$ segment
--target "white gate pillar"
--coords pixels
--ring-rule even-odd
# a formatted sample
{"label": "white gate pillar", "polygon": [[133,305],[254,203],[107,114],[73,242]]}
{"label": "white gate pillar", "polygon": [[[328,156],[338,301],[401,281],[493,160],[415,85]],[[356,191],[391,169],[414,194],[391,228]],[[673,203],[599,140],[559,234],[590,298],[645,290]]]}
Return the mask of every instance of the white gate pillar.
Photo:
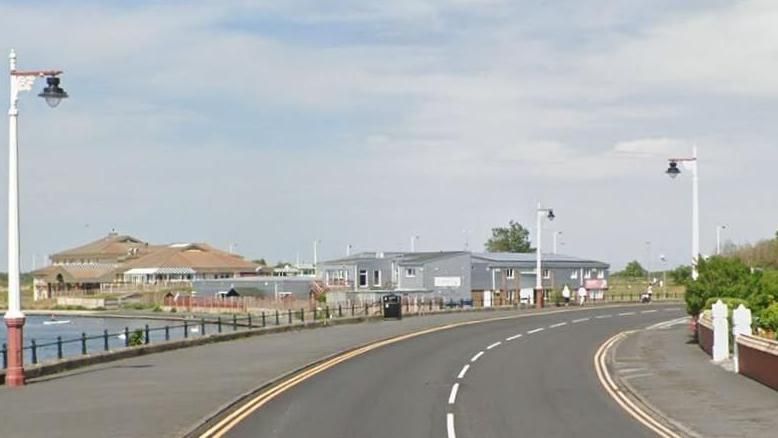
{"label": "white gate pillar", "polygon": [[752,331],[751,327],[752,321],[752,317],[751,310],[747,308],[741,303],[733,312],[733,337],[735,345],[734,346],[734,371],[739,373],[739,358],[737,340],[738,335],[751,335]]}
{"label": "white gate pillar", "polygon": [[723,361],[729,357],[729,343],[728,310],[727,306],[719,299],[712,307],[713,325],[713,361],[716,362]]}

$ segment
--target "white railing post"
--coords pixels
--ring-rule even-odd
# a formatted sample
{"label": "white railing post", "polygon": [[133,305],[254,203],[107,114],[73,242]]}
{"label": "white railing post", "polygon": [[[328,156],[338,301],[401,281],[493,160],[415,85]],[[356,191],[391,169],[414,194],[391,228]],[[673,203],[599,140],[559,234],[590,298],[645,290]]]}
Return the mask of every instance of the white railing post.
{"label": "white railing post", "polygon": [[712,307],[713,327],[713,362],[719,362],[725,360],[729,357],[729,345],[728,310],[727,306],[719,299]]}
{"label": "white railing post", "polygon": [[741,303],[733,312],[733,317],[734,361],[734,371],[739,373],[739,357],[737,339],[738,335],[752,335],[752,328],[751,330],[752,319],[751,310],[747,308]]}

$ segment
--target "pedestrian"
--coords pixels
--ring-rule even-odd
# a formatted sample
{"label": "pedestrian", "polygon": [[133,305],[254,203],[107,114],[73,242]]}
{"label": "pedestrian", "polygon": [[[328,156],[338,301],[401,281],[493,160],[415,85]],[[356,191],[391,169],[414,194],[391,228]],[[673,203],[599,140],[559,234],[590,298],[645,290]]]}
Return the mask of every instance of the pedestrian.
{"label": "pedestrian", "polygon": [[580,286],[577,292],[579,301],[579,306],[583,306],[585,302],[587,295],[587,290],[583,285],[581,286]]}
{"label": "pedestrian", "polygon": [[568,307],[570,300],[571,296],[571,292],[567,284],[565,284],[562,291],[562,296],[566,307],[567,305]]}

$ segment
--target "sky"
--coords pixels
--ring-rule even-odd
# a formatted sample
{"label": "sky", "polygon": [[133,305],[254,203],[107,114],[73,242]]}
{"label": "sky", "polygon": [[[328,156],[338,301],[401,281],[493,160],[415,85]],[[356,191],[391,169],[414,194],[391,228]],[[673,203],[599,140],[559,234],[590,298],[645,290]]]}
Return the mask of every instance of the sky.
{"label": "sky", "polygon": [[[555,209],[556,221],[544,224],[543,249],[551,251],[551,232],[561,231],[559,252],[606,261],[618,269],[634,258],[653,268],[687,263],[691,257],[691,175],[687,171],[673,181],[664,175],[668,157],[688,157],[695,144],[699,151],[702,253],[714,252],[716,224],[727,224],[723,239],[739,244],[772,236],[778,228],[778,203],[775,196],[778,126],[778,2],[766,0],[654,0],[558,0],[435,0],[145,1],[5,1],[0,4],[0,47],[17,51],[19,69],[62,69],[62,86],[71,96],[53,111],[36,95],[44,81],[20,98],[21,245],[23,270],[42,265],[49,254],[100,238],[113,229],[154,243],[201,241],[254,258],[311,261],[314,240],[320,240],[319,259],[341,257],[350,243],[355,251],[409,250],[411,236],[419,236],[416,250],[481,250],[492,229],[515,219],[530,229],[534,240],[536,203]],[[7,152],[0,155],[2,174],[8,170]]]}

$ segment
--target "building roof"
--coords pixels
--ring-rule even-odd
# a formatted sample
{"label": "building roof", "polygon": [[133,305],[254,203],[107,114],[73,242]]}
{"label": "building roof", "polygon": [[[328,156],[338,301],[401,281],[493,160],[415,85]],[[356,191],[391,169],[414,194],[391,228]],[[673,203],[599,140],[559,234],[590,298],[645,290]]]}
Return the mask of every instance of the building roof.
{"label": "building roof", "polygon": [[[473,260],[487,262],[497,265],[522,265],[533,266],[536,262],[536,253],[509,253],[473,253]],[[609,269],[609,264],[594,260],[575,257],[567,255],[542,253],[541,256],[543,265],[554,267],[588,267],[605,269]]]}
{"label": "building roof", "polygon": [[59,258],[88,257],[115,257],[117,258],[130,255],[131,249],[136,248],[140,251],[144,251],[150,247],[147,243],[128,235],[120,235],[116,233],[109,233],[107,236],[81,246],[56,253],[51,256],[52,259]]}
{"label": "building roof", "polygon": [[470,254],[469,252],[463,251],[439,251],[437,252],[421,252],[405,253],[402,258],[399,264],[404,265],[418,265],[441,259]]}
{"label": "building roof", "polygon": [[352,264],[357,262],[387,259],[393,259],[401,257],[408,253],[400,252],[361,252],[342,258],[319,262],[319,264],[323,265]]}
{"label": "building roof", "polygon": [[44,280],[50,283],[57,283],[60,274],[64,283],[95,283],[108,282],[112,281],[117,270],[116,266],[109,264],[74,264],[72,265],[53,265],[33,271],[32,274],[34,278]]}
{"label": "building roof", "polygon": [[188,268],[200,273],[205,272],[255,272],[258,265],[248,261],[239,256],[222,251],[203,243],[193,243],[189,244],[175,244],[156,248],[149,253],[127,263],[122,268],[123,272],[135,269]]}

